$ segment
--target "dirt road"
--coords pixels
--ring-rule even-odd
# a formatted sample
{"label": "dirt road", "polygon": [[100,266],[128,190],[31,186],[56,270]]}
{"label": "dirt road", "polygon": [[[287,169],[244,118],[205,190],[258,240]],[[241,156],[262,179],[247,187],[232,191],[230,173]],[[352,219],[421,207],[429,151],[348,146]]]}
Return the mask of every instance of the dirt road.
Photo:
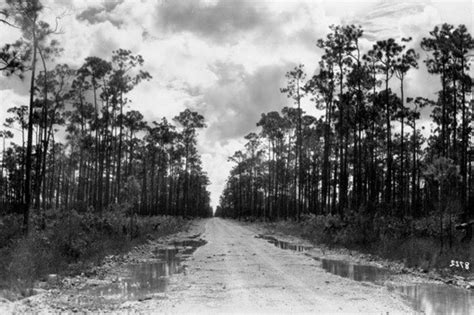
{"label": "dirt road", "polygon": [[410,310],[398,298],[383,287],[360,283],[327,273],[320,266],[319,262],[301,253],[279,249],[262,239],[256,238],[256,231],[232,221],[215,218],[206,221],[202,238],[206,240],[207,244],[197,249],[192,258],[187,261],[187,273],[173,278],[174,290],[167,295],[167,299],[159,303],[151,300],[140,305],[140,310],[163,311],[173,313],[291,313],[388,313],[406,313]]}
{"label": "dirt road", "polygon": [[[410,313],[408,306],[394,293],[388,291],[385,287],[354,281],[325,272],[321,267],[321,263],[299,252],[277,248],[263,239],[254,237],[260,232],[256,226],[244,226],[234,221],[213,218],[199,221],[188,231],[175,235],[171,238],[153,241],[126,255],[126,261],[119,260],[108,267],[105,278],[87,277],[82,285],[49,291],[13,305],[9,309],[17,312],[32,311],[41,313],[82,311],[158,313],[177,314],[202,313],[210,314],[221,313],[283,313],[287,314],[316,313],[374,313],[379,314]],[[159,245],[164,246],[191,236],[203,238],[207,243],[196,250],[191,257],[181,263],[186,271],[172,275],[169,279],[165,292],[139,301],[132,298],[112,308],[100,304],[94,308],[82,309],[72,302],[85,292],[81,288],[93,285],[98,286],[108,282],[112,283],[121,272],[121,266],[127,263],[139,263],[154,258],[149,254]]]}

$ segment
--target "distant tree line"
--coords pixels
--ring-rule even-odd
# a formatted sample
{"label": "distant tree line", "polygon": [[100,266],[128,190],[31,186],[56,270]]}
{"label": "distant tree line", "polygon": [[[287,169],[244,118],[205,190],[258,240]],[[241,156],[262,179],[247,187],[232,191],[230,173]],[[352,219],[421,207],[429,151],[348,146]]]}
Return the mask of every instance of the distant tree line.
{"label": "distant tree line", "polygon": [[[472,220],[474,213],[474,195],[472,165],[471,123],[473,116],[471,97],[472,80],[468,73],[470,63],[468,58],[474,47],[474,41],[464,25],[455,27],[446,23],[434,28],[421,42],[421,47],[410,48],[411,38],[379,40],[367,52],[361,48],[362,28],[358,26],[331,26],[327,37],[316,42],[322,53],[317,72],[307,77],[302,64],[286,74],[287,86],[281,89],[293,102],[295,106],[263,114],[257,124],[260,131],[246,135],[245,149],[236,152],[230,159],[234,163],[221,198],[216,215],[236,218],[249,216],[271,218],[300,218],[303,214],[336,215],[343,219],[352,214],[409,218],[438,215],[443,229],[443,216],[449,215],[449,225],[456,218],[460,221]],[[429,74],[439,77],[441,84],[437,99],[431,100],[423,96],[406,95],[407,76],[419,67],[421,51]],[[431,108],[432,129],[426,138],[420,127],[420,111],[426,107]],[[311,100],[324,115],[318,118],[305,114],[301,107],[302,99]]]}
{"label": "distant tree line", "polygon": [[[113,51],[109,60],[89,56],[78,69],[72,69],[66,63],[53,66],[55,58],[63,52],[59,42],[53,39],[56,30],[39,18],[44,8],[38,0],[6,0],[6,6],[0,9],[1,28],[5,31],[10,27],[17,27],[23,32],[21,37],[16,43],[4,45],[0,52],[0,72],[9,76],[30,74],[30,87],[29,104],[10,108],[4,126],[0,132],[2,151],[0,182],[0,213],[19,212],[24,216],[23,225],[27,231],[32,210],[39,216],[48,208],[82,211],[90,210],[100,213],[112,205],[133,200],[135,212],[152,215],[161,214],[192,216],[212,216],[209,193],[206,189],[209,181],[196,148],[196,138],[198,130],[205,127],[204,116],[187,109],[173,119],[175,125],[164,118],[158,122],[148,123],[139,111],[129,109],[131,103],[127,96],[138,84],[151,78],[150,74],[143,69],[144,61],[142,57],[124,49]],[[15,130],[21,134],[21,143],[9,142]],[[139,196],[129,197],[127,187],[138,187]]]}

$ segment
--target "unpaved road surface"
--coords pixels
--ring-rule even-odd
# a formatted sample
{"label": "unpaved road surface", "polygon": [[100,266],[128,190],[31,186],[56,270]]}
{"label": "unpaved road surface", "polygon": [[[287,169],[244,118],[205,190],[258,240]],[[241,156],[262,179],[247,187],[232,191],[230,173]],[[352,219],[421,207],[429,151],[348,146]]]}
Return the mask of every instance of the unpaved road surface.
{"label": "unpaved road surface", "polygon": [[[277,248],[263,239],[256,238],[259,232],[257,227],[242,226],[237,222],[215,218],[198,221],[189,231],[174,236],[173,242],[194,234],[208,242],[196,250],[191,257],[184,261],[185,271],[171,276],[165,293],[139,301],[135,300],[127,301],[117,306],[102,309],[96,305],[92,312],[153,313],[180,314],[199,313],[211,314],[220,313],[272,313],[296,314],[307,313],[317,314],[350,313],[379,314],[408,313],[412,312],[405,302],[396,294],[388,291],[385,287],[354,281],[325,272],[321,267],[319,262],[307,256],[303,253]],[[72,312],[78,310],[76,306],[66,303],[80,291],[58,289],[59,292],[40,294],[25,301],[21,301],[9,306],[9,311],[46,313],[53,312]],[[137,262],[148,259],[139,256],[147,256],[147,247],[143,245],[140,249],[128,255]],[[110,275],[120,273],[120,261],[106,272]],[[85,283],[97,281],[95,279],[88,279]],[[57,307],[59,301],[63,301],[61,308]],[[108,275],[103,282],[112,277]],[[156,246],[155,242],[148,246]]]}
{"label": "unpaved road surface", "polygon": [[252,228],[240,226],[237,222],[214,218],[205,222],[204,232],[200,237],[206,240],[207,244],[197,249],[192,258],[187,261],[187,272],[173,278],[174,291],[169,293],[166,299],[157,303],[151,300],[141,304],[139,308],[142,311],[162,311],[172,313],[294,313],[384,313],[406,313],[410,311],[402,301],[384,287],[360,283],[325,272],[315,260],[301,253],[279,249],[266,241],[255,237],[257,233]]}

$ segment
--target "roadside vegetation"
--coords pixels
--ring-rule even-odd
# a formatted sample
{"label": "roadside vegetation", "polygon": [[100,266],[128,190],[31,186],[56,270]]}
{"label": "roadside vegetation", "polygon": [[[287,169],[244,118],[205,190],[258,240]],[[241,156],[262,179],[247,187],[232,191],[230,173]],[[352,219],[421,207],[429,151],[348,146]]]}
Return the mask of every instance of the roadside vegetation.
{"label": "roadside vegetation", "polygon": [[[366,218],[360,219],[352,218],[352,221],[342,221],[338,216],[324,215],[317,216],[311,214],[303,216],[300,221],[292,220],[262,221],[258,222],[265,227],[272,234],[292,235],[305,239],[318,246],[323,246],[336,251],[348,249],[352,255],[353,251],[374,256],[379,260],[387,259],[399,263],[417,273],[428,273],[433,271],[442,276],[446,276],[450,280],[452,275],[460,275],[468,277],[473,277],[472,266],[467,269],[460,266],[452,265],[451,261],[466,262],[472,262],[472,257],[474,250],[474,242],[460,242],[459,239],[463,237],[464,233],[452,231],[455,239],[451,248],[441,250],[439,242],[439,230],[436,218],[425,218],[415,219],[410,222],[391,217],[378,217],[372,222]],[[252,221],[259,221],[259,219],[252,219]],[[450,219],[445,218],[446,223]],[[387,267],[391,267],[390,263]]]}
{"label": "roadside vegetation", "polygon": [[[293,228],[319,242],[362,249],[427,269],[449,267],[452,260],[468,263],[459,272],[471,272],[474,256],[472,233],[474,221],[474,189],[472,128],[473,108],[471,98],[472,79],[469,70],[474,41],[464,25],[441,24],[417,41],[407,38],[397,40],[390,38],[371,43],[363,35],[363,28],[354,25],[331,26],[329,34],[316,42],[322,56],[314,73],[306,74],[304,65],[299,65],[286,74],[287,85],[281,89],[293,102],[295,106],[263,114],[257,124],[259,131],[247,134],[245,148],[228,158],[234,163],[215,215],[236,218],[257,218],[269,221],[290,220]],[[408,79],[424,66],[430,74],[439,78],[441,88],[432,100],[432,95],[407,95]],[[324,114],[320,117],[309,116],[301,108],[302,102],[311,102]],[[430,130],[425,129],[429,122]]]}
{"label": "roadside vegetation", "polygon": [[[21,217],[17,215],[5,215],[0,222],[0,241],[3,246],[0,249],[0,295],[11,300],[31,295],[36,281],[48,281],[51,274],[58,277],[73,276],[89,272],[107,256],[120,254],[129,251],[135,246],[148,240],[181,231],[186,228],[190,221],[179,217],[163,216],[144,217],[136,216],[132,231],[130,228],[130,218],[122,209],[111,209],[99,216],[91,212],[78,213],[74,210],[65,211],[61,210],[47,210],[45,220],[41,224],[38,216],[32,216],[32,224],[35,228],[27,235],[23,235]],[[43,229],[39,226],[43,223],[47,226]]]}
{"label": "roadside vegetation", "polygon": [[148,82],[152,75],[146,71],[144,59],[128,50],[116,49],[106,60],[95,56],[87,57],[78,68],[55,62],[64,50],[55,38],[59,26],[52,26],[42,20],[45,8],[39,0],[7,0],[0,5],[0,28],[3,33],[15,28],[21,31],[21,36],[13,43],[0,43],[0,72],[11,80],[27,80],[29,85],[29,104],[9,108],[7,117],[2,117],[0,133],[1,157],[0,182],[0,290],[13,288],[15,293],[27,294],[35,281],[49,274],[85,270],[83,266],[100,261],[106,254],[124,251],[137,242],[184,229],[190,217],[206,217],[212,215],[207,188],[209,180],[202,168],[201,159],[197,151],[197,132],[206,126],[204,117],[198,113],[187,109],[176,115],[172,120],[145,121],[143,114],[133,108],[129,93],[139,85]]}

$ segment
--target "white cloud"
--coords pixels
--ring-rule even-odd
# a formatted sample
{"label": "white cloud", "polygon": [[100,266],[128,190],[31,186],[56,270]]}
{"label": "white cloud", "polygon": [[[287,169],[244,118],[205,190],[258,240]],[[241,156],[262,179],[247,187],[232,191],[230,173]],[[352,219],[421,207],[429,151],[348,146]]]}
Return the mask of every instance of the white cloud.
{"label": "white cloud", "polygon": [[[54,25],[56,16],[61,16],[59,23],[63,33],[56,36],[64,49],[64,54],[55,61],[77,67],[91,54],[108,60],[112,50],[119,48],[129,49],[145,58],[145,69],[154,77],[151,81],[140,84],[128,97],[133,101],[131,106],[142,111],[147,120],[157,120],[161,117],[171,118],[188,106],[203,113],[209,127],[199,135],[199,149],[202,154],[203,164],[211,179],[212,205],[216,205],[231,166],[226,158],[243,145],[242,136],[253,130],[262,112],[279,109],[288,104],[285,96],[280,94],[279,88],[284,85],[284,74],[296,64],[303,63],[309,75],[316,70],[320,52],[315,45],[317,39],[325,36],[329,25],[354,21],[361,24],[371,36],[413,36],[413,45],[437,23],[444,21],[455,24],[464,23],[472,30],[472,4],[468,0],[454,4],[437,1],[385,1],[371,0],[355,1],[267,0],[251,1],[209,0],[197,1],[177,0],[163,1],[146,0],[104,1],[90,0],[45,0],[45,20]],[[0,117],[2,121],[8,106],[27,102],[25,96],[28,92],[28,82],[0,79]],[[427,74],[420,59],[420,71],[410,73],[407,79],[407,92],[410,96],[423,95],[431,97],[439,82],[438,78]],[[15,40],[20,35],[16,30],[3,31],[5,25],[0,25],[0,44]],[[315,114],[314,106],[308,101],[303,104],[307,111]],[[361,45],[370,47],[371,42],[364,40]]]}

